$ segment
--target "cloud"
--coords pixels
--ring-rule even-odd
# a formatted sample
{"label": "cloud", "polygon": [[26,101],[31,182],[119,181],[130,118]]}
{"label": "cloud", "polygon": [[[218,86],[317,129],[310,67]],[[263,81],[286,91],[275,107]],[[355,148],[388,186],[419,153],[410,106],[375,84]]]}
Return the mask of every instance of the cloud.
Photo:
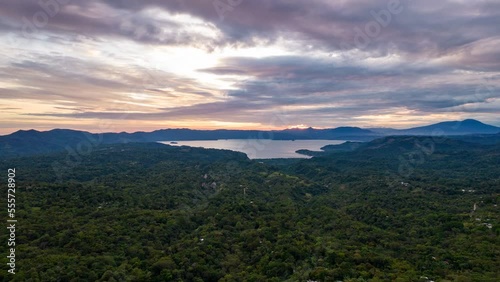
{"label": "cloud", "polygon": [[[74,1],[52,0],[43,1],[19,0],[4,2],[0,11],[0,34],[6,52],[0,60],[0,102],[9,112],[9,119],[15,116],[82,120],[97,119],[112,120],[123,119],[161,123],[165,120],[234,121],[266,124],[278,112],[285,111],[295,123],[329,127],[341,121],[367,122],[371,117],[397,115],[406,117],[427,115],[431,118],[443,118],[442,114],[458,114],[473,113],[500,124],[494,113],[500,97],[500,56],[498,28],[500,24],[500,3],[494,0],[474,1],[460,1],[356,0],[352,1],[244,0],[221,13],[211,1],[185,0],[171,1],[149,0]],[[43,104],[40,108],[18,106],[21,101]]]}
{"label": "cloud", "polygon": [[[212,1],[198,1],[194,0],[168,1],[151,0],[141,1],[72,1],[66,5],[58,5],[53,17],[49,17],[48,22],[44,29],[57,31],[80,32],[99,35],[120,36],[143,42],[155,42],[161,44],[192,44],[203,40],[204,34],[187,32],[195,25],[204,26],[222,32],[220,40],[212,42],[219,44],[254,44],[258,41],[271,41],[284,36],[303,42],[314,43],[315,47],[333,51],[344,50],[346,46],[357,47],[358,30],[368,36],[369,44],[362,44],[365,49],[370,52],[385,54],[388,50],[390,42],[402,52],[417,55],[431,55],[438,56],[444,52],[463,47],[476,41],[497,36],[497,27],[500,23],[499,17],[500,9],[497,1],[442,1],[438,4],[430,0],[420,1],[397,0],[377,1],[362,0],[352,1],[308,1],[290,0],[267,1],[261,0],[243,1],[238,5],[227,10],[222,19]],[[4,24],[23,25],[19,20],[23,17],[33,22],[33,16],[44,9],[36,1],[21,0],[4,3],[2,15]],[[186,24],[164,15],[189,14],[203,22]]]}

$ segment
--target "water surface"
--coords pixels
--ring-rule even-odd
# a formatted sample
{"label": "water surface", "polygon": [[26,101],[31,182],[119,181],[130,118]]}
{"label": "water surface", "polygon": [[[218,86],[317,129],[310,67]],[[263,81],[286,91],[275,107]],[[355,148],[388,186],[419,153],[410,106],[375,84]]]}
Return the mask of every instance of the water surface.
{"label": "water surface", "polygon": [[314,151],[321,151],[321,147],[331,144],[340,144],[346,142],[342,140],[280,140],[258,139],[222,139],[218,140],[206,140],[184,141],[164,141],[159,143],[177,146],[186,146],[219,149],[224,149],[242,152],[246,154],[251,159],[289,158],[310,158],[307,156],[295,153],[298,149],[306,149]]}

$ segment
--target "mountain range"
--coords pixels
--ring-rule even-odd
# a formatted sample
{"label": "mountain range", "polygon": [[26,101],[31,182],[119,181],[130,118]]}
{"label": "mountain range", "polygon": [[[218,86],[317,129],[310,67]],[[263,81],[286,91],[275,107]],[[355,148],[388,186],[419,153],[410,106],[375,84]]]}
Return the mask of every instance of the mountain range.
{"label": "mountain range", "polygon": [[468,119],[461,121],[447,121],[429,125],[427,126],[416,127],[407,129],[400,129],[402,130],[387,128],[373,128],[369,130],[384,135],[444,135],[448,136],[453,135],[482,134],[494,134],[500,132],[500,127],[489,125],[473,119]]}
{"label": "mountain range", "polygon": [[[273,130],[269,131],[259,130],[222,130],[163,129],[150,132],[118,133],[105,133],[99,134],[67,129],[56,129],[48,131],[26,130],[20,130],[8,135],[0,136],[0,158],[23,156],[48,153],[72,149],[83,151],[102,144],[141,142],[196,140],[242,139],[302,140],[307,139],[370,141],[381,137],[395,135],[425,135],[438,136],[496,134],[500,133],[500,127],[489,125],[473,119],[468,119],[461,121],[447,121],[426,126],[404,129],[378,128],[364,129],[357,127],[341,127],[326,129],[304,128],[293,128],[282,130]],[[492,138],[484,138],[485,142]]]}

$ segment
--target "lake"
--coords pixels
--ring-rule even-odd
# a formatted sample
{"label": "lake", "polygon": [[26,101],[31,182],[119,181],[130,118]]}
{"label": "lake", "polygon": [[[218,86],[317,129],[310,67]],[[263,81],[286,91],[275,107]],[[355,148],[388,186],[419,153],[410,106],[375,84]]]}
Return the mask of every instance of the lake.
{"label": "lake", "polygon": [[289,140],[252,139],[226,139],[224,140],[207,140],[185,141],[174,141],[178,144],[172,144],[171,141],[162,141],[161,143],[176,146],[186,146],[219,149],[225,149],[235,151],[243,152],[251,159],[291,158],[309,158],[311,157],[295,153],[298,149],[306,149],[314,151],[321,151],[321,147],[331,144],[340,144],[345,142],[345,140],[297,140],[293,141]]}

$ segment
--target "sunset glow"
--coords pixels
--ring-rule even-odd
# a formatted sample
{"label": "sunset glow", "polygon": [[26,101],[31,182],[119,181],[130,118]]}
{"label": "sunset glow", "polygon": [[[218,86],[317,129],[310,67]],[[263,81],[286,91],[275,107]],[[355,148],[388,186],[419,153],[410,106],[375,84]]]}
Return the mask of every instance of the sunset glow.
{"label": "sunset glow", "polygon": [[[129,131],[186,127],[196,129],[279,129],[297,127],[327,128],[346,125],[365,127],[390,127],[400,128],[428,124],[439,121],[475,118],[491,124],[500,125],[500,60],[498,27],[500,11],[497,1],[466,2],[445,1],[438,5],[430,5],[424,1],[401,1],[401,12],[392,14],[390,21],[381,26],[372,15],[386,8],[386,2],[360,1],[346,3],[290,1],[285,4],[280,1],[244,1],[223,15],[219,14],[210,1],[80,1],[58,6],[53,15],[48,15],[47,22],[37,22],[34,13],[47,13],[37,1],[21,0],[4,2],[0,14],[2,56],[0,60],[0,134],[7,134],[20,129],[35,129],[70,128],[99,132],[103,123],[110,124],[108,131]],[[369,23],[378,24],[377,34],[359,34]]]}

